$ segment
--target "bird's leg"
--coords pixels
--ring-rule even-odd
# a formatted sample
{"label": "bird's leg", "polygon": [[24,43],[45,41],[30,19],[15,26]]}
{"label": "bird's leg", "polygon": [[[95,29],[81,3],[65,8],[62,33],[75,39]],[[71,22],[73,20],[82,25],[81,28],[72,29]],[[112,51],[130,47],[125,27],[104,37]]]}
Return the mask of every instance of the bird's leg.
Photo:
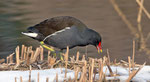
{"label": "bird's leg", "polygon": [[56,55],[55,50],[45,45],[43,41],[40,42],[40,43],[42,47],[43,47],[49,50],[53,53],[54,57],[56,57]]}
{"label": "bird's leg", "polygon": [[60,59],[63,61],[64,60],[63,55],[63,50],[60,50],[59,56],[60,54]]}

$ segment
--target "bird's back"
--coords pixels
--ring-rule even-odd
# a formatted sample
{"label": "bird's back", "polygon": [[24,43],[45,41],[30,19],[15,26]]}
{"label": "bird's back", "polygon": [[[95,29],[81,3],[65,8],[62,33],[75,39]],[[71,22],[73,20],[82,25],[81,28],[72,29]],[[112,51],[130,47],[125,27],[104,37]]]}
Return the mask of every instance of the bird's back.
{"label": "bird's back", "polygon": [[84,24],[79,20],[73,17],[67,16],[60,16],[58,17],[54,17],[46,20],[40,23],[35,25],[36,26],[32,26],[37,29],[38,29],[39,33],[41,33],[45,36],[47,36],[54,33],[67,27],[70,27],[75,26],[79,29],[82,30],[87,27],[86,26],[85,24]]}

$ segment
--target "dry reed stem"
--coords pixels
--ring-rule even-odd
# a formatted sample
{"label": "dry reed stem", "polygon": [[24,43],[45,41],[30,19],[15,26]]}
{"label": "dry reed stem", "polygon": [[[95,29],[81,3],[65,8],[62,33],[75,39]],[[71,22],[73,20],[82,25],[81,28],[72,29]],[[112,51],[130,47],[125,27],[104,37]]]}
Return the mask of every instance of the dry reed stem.
{"label": "dry reed stem", "polygon": [[27,47],[25,45],[24,50],[23,60],[24,59],[26,59]]}
{"label": "dry reed stem", "polygon": [[75,70],[75,80],[74,78],[75,82],[77,82],[79,72],[79,68],[78,66]]}
{"label": "dry reed stem", "polygon": [[118,6],[116,2],[114,1],[116,0],[110,0],[114,8],[122,19],[128,27],[131,32],[134,36],[138,38],[139,36],[137,29],[131,24],[124,14]]}
{"label": "dry reed stem", "polygon": [[138,28],[140,36],[140,50],[142,50],[146,49],[146,45],[144,37],[142,32],[142,28],[140,23],[138,23]]}
{"label": "dry reed stem", "polygon": [[13,53],[11,54],[10,55],[10,62],[12,65],[13,61],[13,57],[14,53]]}
{"label": "dry reed stem", "polygon": [[103,66],[104,66],[102,62],[102,59],[100,59],[99,62],[99,81],[102,82],[103,76]]}
{"label": "dry reed stem", "polygon": [[37,77],[37,82],[39,82],[40,78],[39,71]]}
{"label": "dry reed stem", "polygon": [[29,81],[27,82],[31,82],[31,74],[32,68],[30,64],[29,69]]}
{"label": "dry reed stem", "polygon": [[69,48],[67,45],[67,50],[65,54],[64,53],[65,61],[65,79],[67,76],[67,70],[68,60]]}
{"label": "dry reed stem", "polygon": [[94,59],[90,60],[92,61],[91,66],[91,68],[90,73],[91,71],[90,75],[91,73],[89,81],[92,82],[93,82],[93,77],[94,65]]}
{"label": "dry reed stem", "polygon": [[30,63],[29,53],[27,56],[26,62],[27,60],[27,65],[31,64]]}
{"label": "dry reed stem", "polygon": [[79,54],[81,53],[77,52],[76,59],[77,62],[79,59]]}
{"label": "dry reed stem", "polygon": [[17,78],[15,76],[15,82],[17,82]]}
{"label": "dry reed stem", "polygon": [[110,63],[107,59],[106,64],[109,70],[111,76],[114,76],[114,74],[110,66]]}
{"label": "dry reed stem", "polygon": [[69,52],[69,47],[67,45],[67,50],[65,54],[64,55],[66,64],[68,62],[68,58]]}
{"label": "dry reed stem", "polygon": [[58,73],[56,73],[56,82],[60,82],[58,80]]}
{"label": "dry reed stem", "polygon": [[141,2],[138,0],[135,1],[138,3],[138,4],[142,9],[148,18],[150,19],[150,14],[149,13],[143,5],[142,2]]}
{"label": "dry reed stem", "polygon": [[40,60],[42,61],[44,57],[43,56],[44,51],[42,46],[40,46]]}
{"label": "dry reed stem", "polygon": [[32,49],[31,51],[31,55],[30,60],[33,59],[34,55],[34,51]]}
{"label": "dry reed stem", "polygon": [[50,57],[50,53],[52,52],[48,51],[47,60],[47,61],[49,65]]}
{"label": "dry reed stem", "polygon": [[108,48],[107,50],[107,54],[108,58],[107,56],[108,60],[109,65],[110,63],[110,58]]}
{"label": "dry reed stem", "polygon": [[[86,82],[84,81],[86,76],[86,71],[87,61],[84,61],[84,66],[82,68],[82,72],[81,77],[79,81],[80,82]],[[77,78],[77,77],[76,76],[76,78]]]}
{"label": "dry reed stem", "polygon": [[132,62],[132,68],[134,68],[134,64],[135,52],[135,40],[133,40],[133,49]]}
{"label": "dry reed stem", "polygon": [[46,81],[47,82],[49,82],[49,78],[47,76]]}
{"label": "dry reed stem", "polygon": [[82,61],[85,61],[85,55],[82,56]]}
{"label": "dry reed stem", "polygon": [[21,60],[23,60],[24,48],[26,46],[22,45],[21,52]]}
{"label": "dry reed stem", "polygon": [[[137,21],[139,23],[141,23],[142,9],[142,7],[140,6],[138,14]],[[143,5],[144,1],[145,0],[141,0],[141,4]]]}
{"label": "dry reed stem", "polygon": [[19,46],[17,46],[16,51],[16,66],[19,66],[20,62],[19,57]]}
{"label": "dry reed stem", "polygon": [[130,74],[131,64],[131,60],[130,56],[128,56],[128,60],[129,66],[129,76]]}
{"label": "dry reed stem", "polygon": [[20,76],[20,82],[23,82],[22,76]]}
{"label": "dry reed stem", "polygon": [[131,73],[126,81],[126,82],[130,82],[130,81],[140,70],[144,67],[146,63],[143,64],[143,65],[138,68],[138,70],[133,70],[132,73]]}
{"label": "dry reed stem", "polygon": [[48,61],[49,59],[48,64],[50,66],[51,66],[55,64],[56,62],[56,58],[49,56],[48,59],[49,57]]}
{"label": "dry reed stem", "polygon": [[65,66],[65,74],[64,78],[68,77],[67,76],[67,68]]}
{"label": "dry reed stem", "polygon": [[40,53],[40,48],[37,48],[34,55],[32,60],[31,63],[35,62]]}
{"label": "dry reed stem", "polygon": [[5,60],[5,59],[0,59],[0,64],[6,61]]}

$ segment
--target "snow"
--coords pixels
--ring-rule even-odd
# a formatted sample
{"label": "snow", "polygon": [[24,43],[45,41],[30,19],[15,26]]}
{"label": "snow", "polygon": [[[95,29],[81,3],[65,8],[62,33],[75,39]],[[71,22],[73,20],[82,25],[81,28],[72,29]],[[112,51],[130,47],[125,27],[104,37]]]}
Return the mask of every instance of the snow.
{"label": "snow", "polygon": [[[37,77],[39,72],[39,77],[40,77],[39,81],[42,82],[46,82],[46,78],[48,77],[49,78],[49,82],[54,82],[56,79],[56,72],[58,75],[58,80],[61,81],[65,80],[65,68],[58,68],[54,69],[40,70],[32,70],[31,73],[31,81],[36,82],[37,82]],[[20,76],[22,76],[23,80],[23,82],[28,82],[29,76],[29,71],[1,71],[0,74],[1,75],[0,80],[2,82],[15,82],[15,77],[17,78],[17,82],[20,82]],[[66,79],[72,78],[71,79],[75,78],[74,77],[74,71],[69,69],[67,69],[67,77]]]}
{"label": "snow", "polygon": [[[56,74],[58,74],[58,78],[59,82],[60,82],[66,79],[66,80],[70,78],[73,79],[75,74],[75,72],[73,70],[67,69],[67,77],[65,78],[64,79],[65,75],[65,68],[57,68],[55,69],[38,70],[32,70],[31,73],[31,80],[35,82],[37,82],[37,76],[39,72],[40,82],[46,82],[46,78],[49,78],[49,82],[54,82],[56,79]],[[23,82],[28,82],[29,76],[29,71],[0,71],[0,76],[1,74],[0,81],[3,82],[15,82],[15,76],[17,80],[17,82],[20,82],[20,76],[22,76],[23,80]],[[105,65],[103,69],[103,70],[107,77],[106,78],[107,80],[118,79],[122,82],[124,82],[128,79],[129,75],[129,73],[128,68],[120,67],[122,66],[111,66],[111,68],[113,72],[114,73],[119,75],[121,76],[109,77],[106,75],[110,75],[109,72],[108,68]],[[144,66],[136,75],[132,80],[132,81],[141,82],[145,82],[150,81],[150,66]],[[97,73],[96,75],[96,79],[98,79],[99,75]],[[79,75],[80,77],[80,72]]]}

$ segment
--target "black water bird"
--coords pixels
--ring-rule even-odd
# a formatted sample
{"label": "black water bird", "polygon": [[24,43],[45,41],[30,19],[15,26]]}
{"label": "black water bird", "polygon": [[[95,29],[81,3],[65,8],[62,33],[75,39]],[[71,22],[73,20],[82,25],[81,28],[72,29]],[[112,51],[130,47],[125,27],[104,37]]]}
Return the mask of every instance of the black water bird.
{"label": "black water bird", "polygon": [[66,49],[66,48],[68,45],[70,49],[71,48],[78,46],[94,45],[97,49],[99,53],[100,50],[102,53],[101,43],[101,39],[102,41],[100,34],[95,31],[89,28],[79,20],[73,17],[67,16],[57,16],[59,17],[55,17],[45,20],[42,22],[33,26],[30,27],[26,30],[29,32],[22,32],[22,34],[26,35],[34,39],[39,41],[43,41],[45,44],[61,49],[61,50]]}

